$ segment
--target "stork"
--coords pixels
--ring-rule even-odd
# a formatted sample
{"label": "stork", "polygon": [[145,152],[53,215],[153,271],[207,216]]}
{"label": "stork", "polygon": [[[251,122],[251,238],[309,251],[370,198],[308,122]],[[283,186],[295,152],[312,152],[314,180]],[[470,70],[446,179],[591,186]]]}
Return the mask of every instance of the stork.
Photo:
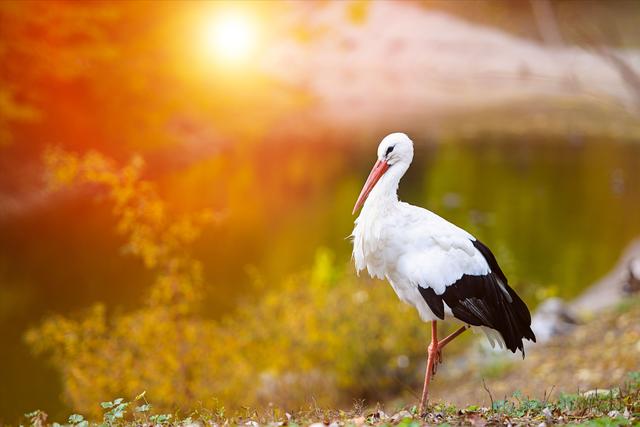
{"label": "stork", "polygon": [[[535,342],[535,336],[531,328],[531,315],[526,305],[509,285],[492,252],[482,243],[469,233],[428,210],[399,201],[397,195],[399,182],[411,164],[414,152],[413,143],[405,133],[394,133],[385,137],[379,144],[376,161],[355,204],[353,215],[362,207],[351,236],[353,243],[353,257],[357,273],[366,269],[370,276],[388,281],[401,301],[415,307],[424,322],[431,322],[431,341],[427,351],[427,364],[419,412],[422,416],[427,401],[430,381],[442,359],[442,348],[468,328],[482,329],[492,346],[496,344],[513,352],[520,350],[524,358],[523,338]],[[452,316],[464,325],[442,340],[438,340],[437,321]]]}

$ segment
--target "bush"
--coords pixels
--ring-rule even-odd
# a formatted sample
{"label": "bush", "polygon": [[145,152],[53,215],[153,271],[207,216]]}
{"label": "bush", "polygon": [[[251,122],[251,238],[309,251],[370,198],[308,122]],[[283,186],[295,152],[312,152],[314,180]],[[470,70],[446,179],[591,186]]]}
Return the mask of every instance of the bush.
{"label": "bush", "polygon": [[109,192],[118,221],[118,231],[127,237],[129,251],[157,273],[148,298],[137,310],[127,313],[111,313],[100,303],[73,317],[53,316],[27,334],[26,339],[36,352],[47,354],[62,376],[65,400],[76,410],[97,415],[94,403],[116,395],[133,396],[146,389],[158,410],[191,409],[200,403],[217,402],[228,407],[274,403],[279,406],[294,407],[313,401],[322,405],[333,405],[360,397],[382,397],[379,392],[396,393],[416,378],[407,361],[422,361],[426,338],[426,329],[411,308],[400,303],[388,286],[378,283],[371,285],[349,273],[351,267],[335,262],[329,250],[320,248],[310,271],[294,275],[240,303],[233,314],[216,321],[205,319],[200,308],[203,286],[200,263],[189,254],[189,247],[212,217],[207,211],[172,219],[167,207],[156,194],[151,183],[141,180],[138,174],[143,162],[137,161],[122,169],[117,169],[96,153],[81,157],[53,150],[46,158],[55,184],[88,183],[99,184]]}

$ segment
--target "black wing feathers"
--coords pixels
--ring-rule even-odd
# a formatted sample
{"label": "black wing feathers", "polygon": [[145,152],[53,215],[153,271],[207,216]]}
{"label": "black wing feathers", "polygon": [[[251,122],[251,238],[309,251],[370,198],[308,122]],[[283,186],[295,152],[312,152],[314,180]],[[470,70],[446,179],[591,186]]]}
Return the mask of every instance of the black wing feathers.
{"label": "black wing feathers", "polygon": [[443,303],[447,304],[456,318],[470,325],[477,326],[485,326],[497,330],[502,336],[508,349],[515,353],[519,349],[524,354],[523,338],[535,341],[535,336],[530,327],[531,317],[528,308],[519,296],[508,285],[507,280],[490,250],[483,244],[477,240],[472,243],[486,260],[491,270],[489,274],[481,276],[464,275],[456,282],[448,286],[442,295],[438,295],[430,288],[419,287],[419,291],[434,314],[439,318],[444,319],[444,310]]}
{"label": "black wing feathers", "polygon": [[418,289],[422,296],[433,313],[440,319],[444,319],[444,305],[442,295],[437,295],[432,288],[424,288],[418,285]]}
{"label": "black wing feathers", "polygon": [[497,262],[495,257],[488,247],[478,240],[472,241],[473,246],[481,253],[487,262],[491,270],[505,285],[509,282]]}

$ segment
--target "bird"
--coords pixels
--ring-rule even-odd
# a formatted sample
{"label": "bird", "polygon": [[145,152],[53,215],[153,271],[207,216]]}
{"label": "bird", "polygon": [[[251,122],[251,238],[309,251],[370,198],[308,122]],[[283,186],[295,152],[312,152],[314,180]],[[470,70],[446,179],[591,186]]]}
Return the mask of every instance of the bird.
{"label": "bird", "polygon": [[[352,215],[361,209],[350,237],[353,245],[352,257],[358,274],[365,269],[372,278],[387,280],[401,301],[415,307],[422,321],[431,323],[431,341],[427,349],[427,363],[419,411],[422,416],[427,403],[430,381],[442,359],[442,348],[469,328],[483,330],[492,346],[496,344],[513,352],[521,351],[524,359],[524,339],[535,342],[536,338],[531,328],[531,315],[527,306],[512,288],[490,249],[468,232],[430,211],[399,200],[397,194],[399,183],[411,164],[414,153],[413,141],[404,133],[392,133],[382,139],[377,150],[377,159],[356,201]],[[453,318],[463,324],[449,336],[438,341],[437,322]]]}

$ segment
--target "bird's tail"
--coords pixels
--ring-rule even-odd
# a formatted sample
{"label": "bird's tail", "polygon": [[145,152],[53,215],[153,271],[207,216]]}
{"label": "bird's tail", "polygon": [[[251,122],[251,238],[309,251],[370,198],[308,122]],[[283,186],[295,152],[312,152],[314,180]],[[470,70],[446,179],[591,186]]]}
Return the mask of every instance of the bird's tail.
{"label": "bird's tail", "polygon": [[522,300],[513,289],[506,284],[500,283],[507,292],[510,297],[511,301],[505,297],[501,300],[504,316],[504,321],[497,325],[497,329],[502,336],[508,349],[515,353],[519,349],[522,353],[524,359],[525,353],[524,348],[523,339],[527,339],[536,343],[536,338],[534,333],[531,328],[531,316],[528,308]]}

